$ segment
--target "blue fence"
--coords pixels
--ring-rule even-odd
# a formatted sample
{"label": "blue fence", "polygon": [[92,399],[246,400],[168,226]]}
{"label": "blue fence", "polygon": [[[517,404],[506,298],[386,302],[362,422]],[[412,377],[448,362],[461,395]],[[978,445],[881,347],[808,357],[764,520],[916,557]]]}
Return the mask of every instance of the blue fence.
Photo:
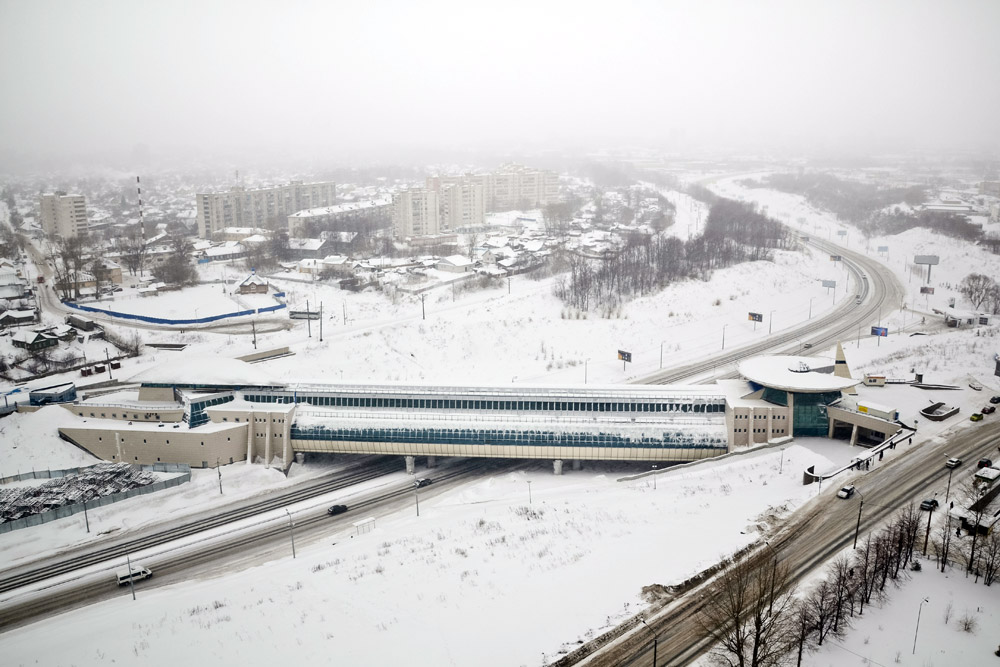
{"label": "blue fence", "polygon": [[224,319],[274,311],[285,308],[287,304],[278,304],[273,306],[199,318],[183,319],[171,319],[117,312],[64,301],[64,305],[81,311],[104,314],[111,317],[157,324],[177,325],[210,323]]}

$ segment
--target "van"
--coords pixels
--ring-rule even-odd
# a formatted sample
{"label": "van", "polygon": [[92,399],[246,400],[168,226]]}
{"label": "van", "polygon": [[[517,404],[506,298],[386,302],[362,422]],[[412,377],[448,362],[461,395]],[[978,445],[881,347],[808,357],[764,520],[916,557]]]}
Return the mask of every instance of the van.
{"label": "van", "polygon": [[[143,566],[134,563],[131,567],[131,580],[134,582],[149,578],[153,576],[151,570]],[[130,581],[129,569],[127,568],[116,572],[117,581],[119,586],[129,585]]]}

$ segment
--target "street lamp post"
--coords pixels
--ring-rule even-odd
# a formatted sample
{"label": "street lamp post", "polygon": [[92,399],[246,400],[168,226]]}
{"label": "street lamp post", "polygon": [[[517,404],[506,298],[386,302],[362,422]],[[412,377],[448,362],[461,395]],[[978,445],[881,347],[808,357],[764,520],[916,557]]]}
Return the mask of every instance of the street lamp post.
{"label": "street lamp post", "polygon": [[810,297],[809,304],[809,314],[808,319],[812,320],[811,319],[812,309],[812,305],[813,299],[816,297]]}
{"label": "street lamp post", "polygon": [[771,310],[769,314],[769,336],[772,332],[773,318],[773,314],[774,310]]}
{"label": "street lamp post", "polygon": [[533,504],[532,503],[531,484],[532,480],[527,480],[528,489],[529,497],[529,504]]}
{"label": "street lamp post", "polygon": [[585,384],[587,384],[589,358],[585,360]]}
{"label": "street lamp post", "polygon": [[729,324],[725,324],[723,325],[722,336],[722,350],[724,350],[725,346],[725,336],[726,328]]}
{"label": "street lamp post", "polygon": [[[934,509],[933,506],[929,508],[928,515],[928,519],[927,526],[925,534],[925,543],[923,548],[923,552],[926,557],[927,553],[927,550],[932,517]],[[934,496],[938,495],[935,492]]]}
{"label": "street lamp post", "polygon": [[856,550],[859,531],[862,512],[864,500],[863,495],[860,490],[856,488],[856,490],[861,497],[859,505],[858,516],[856,525],[856,529],[854,539],[854,543],[853,548]]}
{"label": "street lamp post", "polygon": [[920,603],[918,610],[918,614],[915,631],[914,642],[912,654],[915,654],[915,652],[917,641],[917,637],[919,630],[920,614],[921,616],[922,608],[923,604],[929,602],[929,598],[925,597]]}
{"label": "street lamp post", "polygon": [[294,524],[290,513],[288,509],[285,509],[288,520],[290,532],[292,552],[293,554],[293,559],[296,558],[296,554],[294,540]]}
{"label": "street lamp post", "polygon": [[416,511],[416,516],[419,517],[419,495],[418,491],[419,487],[419,482],[415,480],[413,484],[414,484],[415,501]]}
{"label": "street lamp post", "polygon": [[955,468],[949,468],[949,475],[947,488],[946,493],[946,505],[949,501],[950,497],[950,487],[952,478],[952,474]]}
{"label": "street lamp post", "polygon": [[773,611],[774,591],[774,587],[776,575],[776,568],[778,559],[776,550],[771,546],[766,539],[763,543],[771,550],[772,556],[772,567],[770,587],[769,609],[768,613],[770,617]]}
{"label": "street lamp post", "polygon": [[653,663],[653,667],[656,667],[657,661],[658,638],[658,634],[647,624],[644,618],[640,621],[654,636],[654,644]]}
{"label": "street lamp post", "polygon": [[657,487],[657,483],[656,479],[657,475],[657,465],[653,463],[652,467],[653,471],[654,491],[655,491]]}
{"label": "street lamp post", "polygon": [[659,367],[661,371],[662,370],[663,364],[663,348],[664,342],[660,342],[660,363]]}

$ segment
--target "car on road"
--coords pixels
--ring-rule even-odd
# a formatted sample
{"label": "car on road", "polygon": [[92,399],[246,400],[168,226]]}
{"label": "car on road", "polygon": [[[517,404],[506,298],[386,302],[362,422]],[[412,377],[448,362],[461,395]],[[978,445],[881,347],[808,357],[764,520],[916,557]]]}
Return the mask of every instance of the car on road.
{"label": "car on road", "polygon": [[991,459],[987,458],[983,458],[978,461],[977,465],[977,469],[992,467],[993,463]]}
{"label": "car on road", "polygon": [[994,396],[989,399],[990,404],[1000,404],[1000,396]]}
{"label": "car on road", "polygon": [[983,420],[984,416],[980,413],[973,413],[970,417],[970,421],[976,422],[979,421]]}
{"label": "car on road", "polygon": [[925,510],[932,511],[938,508],[939,503],[936,499],[932,498],[923,500],[920,504],[920,509]]}
{"label": "car on road", "polygon": [[973,380],[969,382],[968,386],[974,390],[977,391],[981,391],[983,388],[982,384],[975,380]]}
{"label": "car on road", "polygon": [[803,346],[804,349],[811,349],[813,346],[813,344],[811,343],[804,343]]}
{"label": "car on road", "polygon": [[856,490],[853,485],[849,485],[841,488],[837,493],[837,497],[844,499],[848,499],[852,497]]}
{"label": "car on road", "polygon": [[338,515],[344,513],[348,511],[348,507],[346,505],[338,504],[330,507],[327,511],[329,515],[333,516]]}
{"label": "car on road", "polygon": [[418,487],[424,487],[429,485],[434,481],[429,478],[419,478],[415,480],[415,485]]}
{"label": "car on road", "polygon": [[856,298],[856,304],[858,305],[862,304],[862,300],[859,296],[859,298]]}
{"label": "car on road", "polygon": [[129,585],[130,581],[133,583],[153,576],[152,571],[148,568],[138,564],[131,564],[131,578],[129,568],[122,569],[116,572],[117,582],[119,586]]}
{"label": "car on road", "polygon": [[951,468],[955,468],[962,464],[962,459],[953,457],[948,459],[946,463],[946,467]]}
{"label": "car on road", "polygon": [[986,405],[981,409],[981,413],[986,414],[991,414],[995,412],[997,408],[993,405]]}

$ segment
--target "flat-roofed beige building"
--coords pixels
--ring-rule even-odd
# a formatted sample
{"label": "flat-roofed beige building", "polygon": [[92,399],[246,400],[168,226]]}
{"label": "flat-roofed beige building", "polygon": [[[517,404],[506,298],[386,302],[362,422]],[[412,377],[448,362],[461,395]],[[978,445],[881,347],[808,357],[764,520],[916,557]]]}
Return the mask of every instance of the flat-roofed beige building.
{"label": "flat-roofed beige building", "polygon": [[228,227],[262,227],[269,221],[279,219],[284,220],[291,214],[301,210],[335,204],[336,188],[334,182],[305,183],[293,181],[287,185],[268,188],[248,189],[241,186],[234,186],[229,191],[217,193],[200,193],[196,195],[196,207],[198,230],[200,238],[209,238]]}
{"label": "flat-roofed beige building", "polygon": [[53,194],[41,194],[40,199],[40,220],[43,231],[47,234],[64,238],[71,238],[88,233],[88,220],[85,197],[81,195],[58,192]]}

